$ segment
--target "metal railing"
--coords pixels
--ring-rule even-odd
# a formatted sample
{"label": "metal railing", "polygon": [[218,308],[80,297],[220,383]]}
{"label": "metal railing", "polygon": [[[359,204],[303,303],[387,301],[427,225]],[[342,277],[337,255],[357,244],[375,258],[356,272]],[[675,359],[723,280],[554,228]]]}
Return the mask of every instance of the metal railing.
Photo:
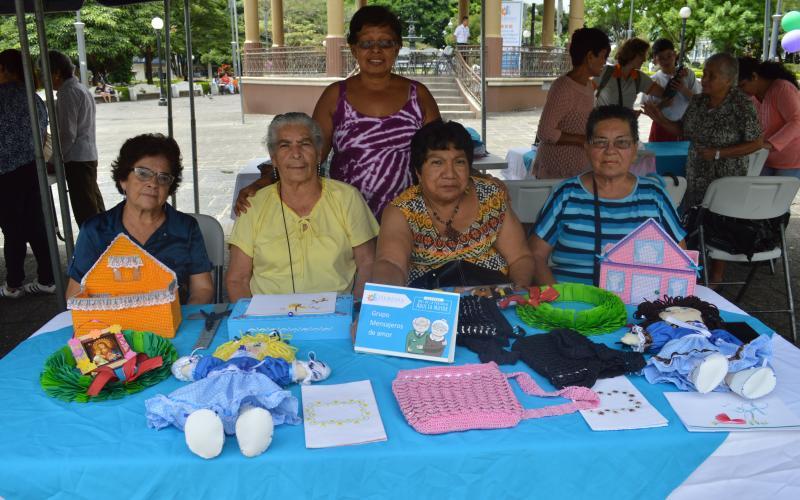
{"label": "metal railing", "polygon": [[[402,49],[395,62],[393,69],[393,73],[411,77],[416,76],[422,76],[453,75],[453,55],[447,55],[443,50],[435,49],[412,50]],[[357,63],[348,47],[343,47],[341,52],[342,64],[342,71],[341,76],[346,77],[355,71]]]}
{"label": "metal railing", "polygon": [[514,77],[556,77],[566,73],[571,69],[571,60],[567,51],[560,47],[551,48],[545,47],[503,47],[503,54],[502,75]]}
{"label": "metal railing", "polygon": [[255,51],[248,51],[244,53],[244,76],[283,75],[326,75],[326,53],[324,49],[318,49],[310,47],[276,47]]}
{"label": "metal railing", "polygon": [[[402,49],[395,62],[393,72],[407,76],[444,75],[455,75],[477,100],[479,97],[480,91],[472,92],[474,85],[473,80],[480,75],[480,46],[459,46],[451,56],[437,49],[410,50],[406,48]],[[309,47],[276,47],[245,52],[243,74],[247,76],[286,75],[326,75],[326,50]],[[571,68],[569,54],[562,48],[524,47],[503,47],[502,77],[555,77],[565,73]],[[356,70],[357,62],[347,46],[341,49],[342,77],[352,74]]]}
{"label": "metal railing", "polygon": [[479,103],[481,102],[481,85],[480,74],[473,69],[479,64],[469,62],[475,60],[475,55],[473,52],[477,53],[477,61],[480,62],[480,48],[474,51],[470,49],[464,50],[457,50],[454,54],[452,62],[452,66],[455,77],[464,89],[470,94],[473,99]]}

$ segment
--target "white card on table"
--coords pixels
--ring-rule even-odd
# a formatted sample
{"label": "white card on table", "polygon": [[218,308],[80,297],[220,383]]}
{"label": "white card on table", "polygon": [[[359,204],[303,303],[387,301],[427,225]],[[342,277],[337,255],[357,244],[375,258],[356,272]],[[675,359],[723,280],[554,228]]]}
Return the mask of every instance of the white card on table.
{"label": "white card on table", "polygon": [[668,422],[644,397],[638,389],[624,376],[619,376],[612,378],[598,380],[592,388],[600,397],[600,406],[595,409],[580,411],[590,428],[595,431],[638,429],[667,426]]}
{"label": "white card on table", "polygon": [[388,440],[386,435],[370,381],[365,380],[350,383],[331,385],[305,385],[301,387],[304,422],[306,448],[320,448],[368,443]]}
{"label": "white card on table", "polygon": [[673,392],[664,394],[688,430],[692,432],[719,432],[765,430],[800,430],[800,419],[776,396],[770,395],[754,400],[747,400],[731,392],[714,392],[703,394],[692,392]]}
{"label": "white card on table", "polygon": [[291,315],[295,316],[319,314],[331,314],[335,312],[336,300],[337,296],[336,292],[325,292],[321,293],[274,295],[254,295],[245,313],[248,316],[284,316]]}

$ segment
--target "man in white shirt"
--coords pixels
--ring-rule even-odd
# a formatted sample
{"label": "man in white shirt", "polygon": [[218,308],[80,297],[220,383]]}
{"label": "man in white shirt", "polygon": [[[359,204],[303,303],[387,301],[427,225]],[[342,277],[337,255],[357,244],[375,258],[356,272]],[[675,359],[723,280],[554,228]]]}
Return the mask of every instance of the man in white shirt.
{"label": "man in white shirt", "polygon": [[458,45],[467,45],[469,41],[470,34],[468,17],[464,16],[461,21],[461,24],[458,25],[455,30],[454,33],[455,38]]}
{"label": "man in white shirt", "polygon": [[56,111],[62,157],[65,165],[65,172],[73,214],[79,226],[91,216],[105,211],[103,200],[97,184],[97,156],[95,126],[95,104],[93,95],[74,75],[75,68],[69,57],[59,51],[49,51],[53,87],[57,90]]}

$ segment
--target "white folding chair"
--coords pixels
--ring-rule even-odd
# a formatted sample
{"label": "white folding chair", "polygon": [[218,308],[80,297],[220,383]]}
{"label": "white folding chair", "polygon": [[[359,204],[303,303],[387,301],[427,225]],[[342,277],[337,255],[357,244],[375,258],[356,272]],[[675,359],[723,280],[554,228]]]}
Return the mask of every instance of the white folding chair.
{"label": "white folding chair", "polygon": [[528,179],[524,180],[513,180],[505,181],[512,203],[512,208],[519,219],[523,223],[535,223],[542,208],[545,204],[549,196],[555,185],[559,184],[564,179]]}
{"label": "white folding chair", "polygon": [[747,176],[759,176],[762,170],[770,150],[763,148],[747,155],[748,163],[748,167]]}
{"label": "white folding chair", "polygon": [[204,214],[195,214],[191,214],[197,220],[203,237],[207,253],[212,264],[212,275],[214,283],[214,303],[220,303],[222,299],[222,284],[224,260],[224,249],[225,241],[223,228],[215,218]]}
{"label": "white folding chair", "polygon": [[[788,177],[760,177],[727,177],[715,180],[709,185],[702,203],[703,211],[741,219],[760,220],[775,218],[783,215],[788,211],[800,187],[800,179]],[[768,251],[755,253],[749,261],[753,265],[745,282],[735,283],[743,285],[734,302],[739,301],[754,277],[757,263],[767,261],[781,257],[783,263],[788,309],[751,311],[765,313],[790,313],[792,338],[797,343],[797,327],[791,285],[790,270],[784,226],[780,224],[780,245]],[[733,262],[749,262],[745,254],[732,254],[706,243],[702,223],[699,231],[704,282],[708,286],[708,258],[718,260]]]}
{"label": "white folding chair", "polygon": [[674,177],[674,179],[668,176],[664,178],[664,187],[668,193],[675,207],[679,207],[687,189],[687,181],[685,177],[679,176]]}

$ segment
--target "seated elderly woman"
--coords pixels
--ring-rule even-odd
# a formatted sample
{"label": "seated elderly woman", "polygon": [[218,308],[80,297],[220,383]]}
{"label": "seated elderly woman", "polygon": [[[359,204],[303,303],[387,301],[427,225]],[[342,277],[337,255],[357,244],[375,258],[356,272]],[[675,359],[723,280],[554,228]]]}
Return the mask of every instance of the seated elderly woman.
{"label": "seated elderly woman", "polygon": [[177,274],[181,303],[202,304],[212,302],[213,286],[210,271],[212,267],[197,221],[189,215],[177,211],[167,203],[167,198],[177,190],[182,174],[181,153],[175,140],[160,134],[144,134],[127,140],[122,146],[118,158],[112,163],[112,177],[119,192],[125,196],[124,200],[114,207],[87,220],[81,228],[68,272],[69,278],[67,298],[80,291],[79,282],[117,235],[124,233]]}
{"label": "seated elderly woman", "polygon": [[361,295],[364,282],[369,279],[375,252],[375,239],[378,233],[378,225],[363,198],[356,188],[338,181],[320,178],[318,171],[323,140],[320,126],[304,113],[287,113],[275,117],[269,126],[266,143],[278,181],[258,191],[250,200],[251,208],[236,220],[230,239],[230,262],[226,280],[230,302],[257,294],[274,294],[334,291]]}
{"label": "seated elderly woman", "polygon": [[525,244],[524,231],[514,212],[507,206],[506,193],[492,181],[470,175],[473,157],[473,146],[468,132],[459,123],[436,121],[422,127],[414,136],[411,143],[411,164],[418,176],[419,183],[403,192],[383,212],[376,261],[373,271],[373,282],[415,287],[431,271],[454,261],[464,261],[495,272],[488,275],[506,274],[510,281],[522,286],[529,286],[533,275],[533,258]]}
{"label": "seated elderly woman", "polygon": [[[587,143],[585,147],[591,163],[591,171],[566,180],[556,186],[543,208],[533,228],[529,244],[536,263],[536,281],[543,284],[562,282],[596,283],[599,263],[596,257],[608,243],[615,243],[649,218],[655,219],[675,241],[682,243],[685,234],[669,196],[656,179],[640,178],[630,173],[629,169],[636,156],[638,141],[637,115],[629,108],[616,105],[598,107],[590,114],[586,129]],[[552,268],[547,265],[552,258]]]}

